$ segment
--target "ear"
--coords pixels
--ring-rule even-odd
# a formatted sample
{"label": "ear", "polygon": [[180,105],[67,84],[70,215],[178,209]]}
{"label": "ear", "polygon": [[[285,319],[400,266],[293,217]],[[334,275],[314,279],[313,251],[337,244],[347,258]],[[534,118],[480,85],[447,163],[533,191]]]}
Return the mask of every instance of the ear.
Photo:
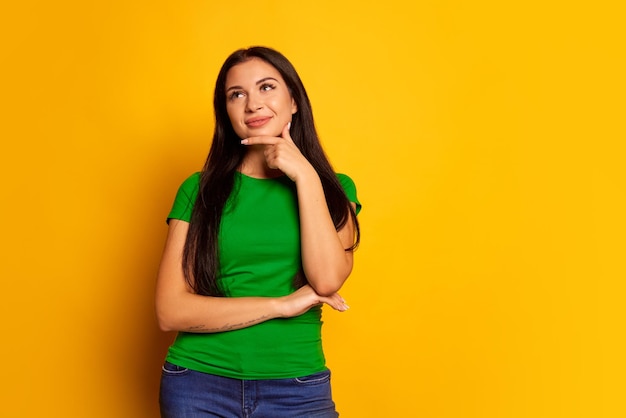
{"label": "ear", "polygon": [[298,110],[297,104],[296,104],[294,99],[292,97],[292,114],[295,114]]}

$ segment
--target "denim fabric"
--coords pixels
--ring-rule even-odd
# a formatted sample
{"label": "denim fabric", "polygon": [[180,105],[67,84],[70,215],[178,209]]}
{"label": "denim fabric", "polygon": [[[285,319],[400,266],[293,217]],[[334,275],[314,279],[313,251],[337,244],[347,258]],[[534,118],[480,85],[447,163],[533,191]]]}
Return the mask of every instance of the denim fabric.
{"label": "denim fabric", "polygon": [[161,418],[202,418],[211,417],[234,418],[334,418],[338,417],[331,394],[330,379],[330,371],[324,371],[303,377],[287,379],[257,380],[238,380],[194,371],[165,362],[163,366],[160,393]]}

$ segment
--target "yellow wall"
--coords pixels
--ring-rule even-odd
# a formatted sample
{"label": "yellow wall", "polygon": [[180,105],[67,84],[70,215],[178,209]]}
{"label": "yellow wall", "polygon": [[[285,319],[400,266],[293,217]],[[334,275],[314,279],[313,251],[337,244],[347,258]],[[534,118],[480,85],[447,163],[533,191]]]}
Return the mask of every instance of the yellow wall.
{"label": "yellow wall", "polygon": [[4,4],[1,15],[2,55],[2,251],[1,276],[2,364],[1,415],[8,417],[156,417],[160,362],[172,337],[157,330],[153,310],[154,279],[166,229],[164,219],[180,181],[203,164],[213,126],[211,100],[214,79],[223,59],[236,48],[259,43],[284,52],[298,68],[311,96],[319,130],[335,168],[355,178],[364,207],[361,217],[363,238],[353,275],[343,292],[352,309],[346,314],[326,312],[325,339],[329,365],[333,369],[335,398],[343,417],[625,417],[624,384],[625,209],[624,150],[623,16],[610,3],[466,1],[268,1],[95,1],[63,1]]}

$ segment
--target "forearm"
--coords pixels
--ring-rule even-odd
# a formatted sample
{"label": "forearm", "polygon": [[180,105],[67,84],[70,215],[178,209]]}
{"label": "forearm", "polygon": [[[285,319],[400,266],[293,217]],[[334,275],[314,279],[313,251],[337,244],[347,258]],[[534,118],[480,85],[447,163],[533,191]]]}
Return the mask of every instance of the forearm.
{"label": "forearm", "polygon": [[320,179],[316,171],[299,150],[291,138],[287,124],[279,137],[248,137],[241,142],[247,146],[266,145],[263,151],[263,157],[269,169],[279,169],[296,183],[299,207],[301,240],[301,251],[303,268],[308,281],[319,295],[329,296],[338,291],[352,270],[352,251],[344,251],[352,245],[354,226],[350,218],[340,231],[336,230],[330,214]]}
{"label": "forearm", "polygon": [[161,328],[165,331],[180,331],[200,333],[209,333],[230,331],[249,327],[274,318],[291,318],[307,312],[311,307],[324,303],[339,311],[346,311],[348,307],[343,299],[336,293],[328,296],[321,296],[309,285],[305,285],[289,295],[274,298],[254,297],[243,297],[239,298],[202,296],[186,292],[180,293],[176,296],[169,292],[162,292],[157,289],[157,314]]}
{"label": "forearm", "polygon": [[[312,169],[304,176],[299,176],[296,182],[297,187],[300,217],[302,262],[304,272],[311,286],[320,294],[329,295],[338,291],[350,274],[352,267],[352,252],[344,250],[351,245],[344,243],[335,227],[329,212],[321,182],[316,172]],[[347,230],[348,235],[352,234]]]}
{"label": "forearm", "polygon": [[300,315],[317,304],[326,303],[338,310],[345,310],[345,304],[338,295],[319,295],[309,286],[304,286],[291,294],[276,298],[260,297],[218,297],[197,295],[186,281],[183,274],[182,261],[183,250],[189,224],[183,221],[171,220],[168,235],[157,279],[156,293],[155,297],[157,318],[161,329],[165,331],[181,331],[203,333],[223,332],[248,327],[275,318],[286,318]]}
{"label": "forearm", "polygon": [[281,316],[278,298],[249,297],[241,298],[213,297],[199,295],[185,292],[175,295],[166,294],[161,298],[157,298],[157,314],[160,327],[165,331],[180,331],[202,333],[210,333],[228,331],[244,328]]}

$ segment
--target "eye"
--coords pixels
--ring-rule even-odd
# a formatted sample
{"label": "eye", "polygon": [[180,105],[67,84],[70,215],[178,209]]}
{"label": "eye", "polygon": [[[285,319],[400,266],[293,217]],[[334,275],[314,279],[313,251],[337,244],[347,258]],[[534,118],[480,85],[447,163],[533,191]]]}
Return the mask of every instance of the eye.
{"label": "eye", "polygon": [[228,96],[229,100],[232,100],[243,97],[244,96],[244,92],[240,91],[234,91]]}
{"label": "eye", "polygon": [[261,90],[264,91],[269,91],[275,89],[275,85],[270,83],[263,83],[260,87]]}

